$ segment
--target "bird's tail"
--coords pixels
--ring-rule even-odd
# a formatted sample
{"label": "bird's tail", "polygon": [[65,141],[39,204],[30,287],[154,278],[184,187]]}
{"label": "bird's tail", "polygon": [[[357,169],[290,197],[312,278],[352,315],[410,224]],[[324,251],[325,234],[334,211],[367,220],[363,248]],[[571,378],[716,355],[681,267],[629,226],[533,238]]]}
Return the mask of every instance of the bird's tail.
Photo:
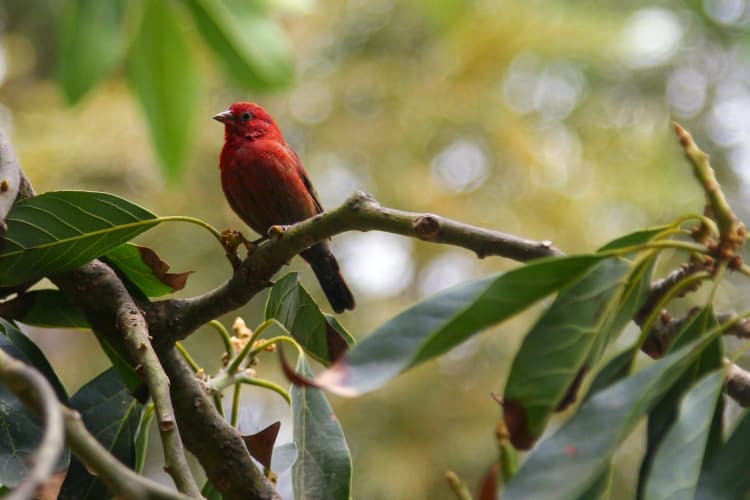
{"label": "bird's tail", "polygon": [[336,313],[354,309],[355,303],[353,296],[339,270],[339,265],[331,251],[330,246],[327,242],[321,242],[306,250],[300,254],[311,266],[331,306]]}

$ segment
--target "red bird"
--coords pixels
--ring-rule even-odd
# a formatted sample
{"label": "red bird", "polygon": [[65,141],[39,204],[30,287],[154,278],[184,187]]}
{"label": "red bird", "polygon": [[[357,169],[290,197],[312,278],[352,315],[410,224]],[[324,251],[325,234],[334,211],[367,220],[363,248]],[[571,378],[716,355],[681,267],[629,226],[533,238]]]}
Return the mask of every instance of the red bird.
{"label": "red bird", "polygon": [[[215,115],[214,119],[225,124],[225,142],[220,155],[220,167],[223,192],[231,207],[245,223],[264,237],[272,225],[289,225],[311,217],[323,211],[319,198],[308,177],[297,154],[285,141],[278,127],[266,111],[255,103],[239,102],[231,105],[228,110]],[[332,307],[337,313],[353,309],[355,304],[352,294],[339,271],[339,266],[330,248],[330,244],[328,240],[317,243],[300,254],[311,266]]]}

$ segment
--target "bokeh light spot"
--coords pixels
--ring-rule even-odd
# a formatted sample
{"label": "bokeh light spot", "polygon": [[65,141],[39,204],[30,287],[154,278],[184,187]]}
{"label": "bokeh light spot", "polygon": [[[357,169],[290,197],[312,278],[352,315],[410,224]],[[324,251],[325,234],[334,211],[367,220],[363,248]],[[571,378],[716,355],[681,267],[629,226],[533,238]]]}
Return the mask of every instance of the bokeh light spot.
{"label": "bokeh light spot", "polygon": [[623,56],[626,63],[635,68],[656,66],[667,62],[676,51],[683,36],[683,28],[677,16],[669,9],[655,7],[637,10],[629,19],[621,35],[620,44]]}
{"label": "bokeh light spot", "polygon": [[489,160],[483,148],[476,142],[464,139],[458,139],[440,151],[431,162],[432,174],[439,184],[450,191],[457,192],[464,192],[473,190],[480,186],[489,174]]}
{"label": "bokeh light spot", "polygon": [[411,240],[386,233],[363,233],[359,234],[346,234],[336,239],[335,252],[340,258],[342,268],[348,282],[355,290],[356,295],[365,295],[376,298],[385,298],[397,295],[403,291],[411,284],[414,274],[414,266],[411,255],[412,245]]}
{"label": "bokeh light spot", "polygon": [[682,118],[689,118],[694,116],[700,112],[703,108],[705,103],[707,88],[707,79],[703,73],[691,68],[679,68],[670,75],[667,81],[667,98],[674,111]]}

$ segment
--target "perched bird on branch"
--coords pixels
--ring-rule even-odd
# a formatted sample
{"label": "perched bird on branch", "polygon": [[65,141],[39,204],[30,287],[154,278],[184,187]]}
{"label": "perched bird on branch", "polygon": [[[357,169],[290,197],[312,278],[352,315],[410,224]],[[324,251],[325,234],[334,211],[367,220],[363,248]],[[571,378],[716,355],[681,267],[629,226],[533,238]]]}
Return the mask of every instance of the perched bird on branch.
{"label": "perched bird on branch", "polygon": [[[225,124],[225,142],[221,152],[219,164],[223,191],[231,207],[245,223],[264,237],[273,225],[290,225],[311,217],[323,211],[320,201],[297,154],[285,141],[280,130],[268,113],[255,103],[239,102],[231,105],[229,109],[214,116],[216,120]],[[329,240],[317,243],[299,254],[312,268],[331,306],[337,313],[353,309],[355,305],[353,296],[339,270],[339,266],[331,250]]]}

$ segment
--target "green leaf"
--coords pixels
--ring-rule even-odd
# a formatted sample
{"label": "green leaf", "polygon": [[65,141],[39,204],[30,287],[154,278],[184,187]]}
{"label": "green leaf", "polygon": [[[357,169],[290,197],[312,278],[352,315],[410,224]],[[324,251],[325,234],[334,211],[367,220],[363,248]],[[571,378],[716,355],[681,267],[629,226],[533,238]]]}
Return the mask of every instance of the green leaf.
{"label": "green leaf", "polygon": [[649,473],[645,483],[645,494],[643,498],[666,499],[683,499],[687,500],[695,498],[696,489],[701,467],[717,404],[721,397],[725,375],[724,370],[717,370],[706,375],[689,390],[680,402],[675,421],[660,443],[653,457]]}
{"label": "green leaf", "polygon": [[[707,373],[714,371],[722,366],[723,352],[722,340],[717,338],[704,351],[696,362],[690,367],[685,372],[649,413],[647,436],[647,448],[643,458],[639,474],[638,491],[642,493],[651,470],[653,460],[657,452],[663,446],[662,442],[677,418],[680,402],[687,390],[700,378]],[[708,331],[719,327],[719,323],[714,316],[711,306],[706,306],[701,311],[686,322],[677,334],[676,338],[667,349],[667,353],[686,345],[702,336]],[[711,415],[714,411],[715,403],[711,408]]]}
{"label": "green leaf", "polygon": [[168,273],[170,266],[159,258],[155,251],[143,246],[126,243],[108,252],[104,257],[107,262],[121,273],[141,291],[147,297],[159,297],[183,289],[185,285],[190,272],[180,273]]}
{"label": "green leaf", "polygon": [[585,401],[597,393],[629,375],[632,369],[635,358],[639,351],[639,345],[634,345],[618,353],[614,356],[599,370],[589,386],[586,396],[582,399]]}
{"label": "green leaf", "polygon": [[25,292],[15,299],[18,305],[17,309],[13,311],[12,318],[25,324],[49,328],[69,328],[84,329],[89,328],[88,323],[80,310],[70,302],[64,294],[58,290],[46,289]]}
{"label": "green leaf", "polygon": [[407,369],[444,353],[463,342],[479,331],[519,313],[534,303],[570,283],[603,258],[595,255],[584,255],[538,260],[504,274],[492,276],[451,288],[412,306],[384,324],[349,351],[328,370],[315,379],[320,386],[340,395],[352,397],[377,389]]}
{"label": "green leaf", "polygon": [[[71,399],[71,406],[79,412],[86,427],[97,440],[120,461],[132,469],[136,462],[135,439],[144,406],[130,396],[115,370],[110,368],[82,387]],[[63,484],[58,498],[64,500],[79,500],[108,498],[112,496],[108,489],[102,481],[88,473],[86,467],[74,457],[71,461],[70,468]]]}
{"label": "green leaf", "polygon": [[[351,459],[345,437],[336,417],[323,392],[315,387],[293,385],[291,391],[294,431],[294,439],[299,455],[292,469],[292,480],[295,498],[315,498],[335,500],[349,500],[351,481]],[[297,367],[297,373],[308,380],[312,374],[304,357],[300,356]]]}
{"label": "green leaf", "polygon": [[[0,384],[0,484],[13,488],[28,475],[31,456],[36,450],[43,432],[42,424],[36,416],[28,412],[21,402],[9,391]],[[61,401],[66,403],[68,399],[65,389],[43,354],[35,344],[11,324],[0,318],[0,328],[5,335],[0,335],[0,348],[8,354],[38,369],[52,385]],[[70,454],[67,449],[59,458],[56,470],[63,470],[70,461]]]}
{"label": "green leaf", "polygon": [[7,216],[8,231],[0,243],[0,285],[12,286],[76,268],[105,253],[145,231],[159,222],[154,214],[122,198],[106,193],[79,191],[59,191],[45,193],[30,199],[19,201]]}
{"label": "green leaf", "polygon": [[[134,366],[130,363],[128,354],[124,343],[120,343],[117,348],[107,339],[102,336],[96,336],[97,340],[105,353],[110,360],[114,369],[115,369],[131,395],[136,395],[143,389],[145,385],[142,380],[137,374]],[[136,396],[142,402],[144,398]]]}
{"label": "green leaf", "polygon": [[644,304],[649,294],[653,270],[657,253],[651,253],[636,262],[632,271],[628,278],[628,282],[616,307],[616,311],[610,315],[611,319],[605,326],[595,340],[586,362],[586,366],[594,366],[600,361],[606,350],[618,337],[627,324],[630,323]]}
{"label": "green leaf", "polygon": [[732,433],[724,444],[707,457],[700,475],[696,494],[694,498],[702,500],[745,500],[750,493],[750,448],[748,444],[750,440],[750,413],[746,412],[742,417]]}
{"label": "green leaf", "polygon": [[674,224],[668,224],[651,228],[641,229],[619,237],[611,241],[597,250],[597,252],[602,252],[620,249],[635,246],[644,245],[665,231],[674,227]]}
{"label": "green leaf", "polygon": [[134,468],[135,472],[142,473],[145,461],[148,444],[149,428],[155,412],[153,403],[146,405],[142,413],[136,434],[134,444],[136,454]]}
{"label": "green leaf", "polygon": [[57,79],[69,103],[76,103],[101,80],[114,66],[121,54],[123,43],[122,29],[124,12],[126,4],[125,0],[68,0],[65,4],[61,26],[60,50],[57,61]]}
{"label": "green leaf", "polygon": [[183,172],[194,134],[196,113],[200,96],[198,71],[193,59],[193,52],[186,42],[182,28],[178,24],[178,12],[174,11],[173,3],[160,0],[145,0],[142,22],[129,54],[129,79],[134,92],[140,101],[148,122],[152,141],[168,178],[172,180],[177,179]]}
{"label": "green leaf", "polygon": [[44,354],[32,340],[12,324],[0,318],[0,329],[12,344],[17,351],[9,353],[18,359],[36,368],[49,382],[59,398],[62,402],[67,403],[68,399],[67,391],[59,378]]}
{"label": "green leaf", "polygon": [[208,500],[222,500],[223,496],[216,488],[210,480],[206,480],[203,487],[201,491],[201,495]]}
{"label": "green leaf", "polygon": [[298,273],[289,273],[277,281],[272,288],[267,300],[265,311],[265,319],[276,319],[285,326],[290,333],[311,357],[327,367],[344,352],[354,341],[350,334],[335,320],[328,319],[320,310],[309,294],[300,283]]}
{"label": "green leaf", "polygon": [[583,372],[588,368],[584,364],[598,335],[602,335],[614,317],[632,265],[624,259],[606,259],[596,264],[583,276],[560,293],[555,301],[543,314],[525,337],[519,350],[514,359],[503,395],[503,412],[513,445],[517,448],[528,449],[541,434],[553,411],[562,403],[573,398]]}
{"label": "green leaf", "polygon": [[719,328],[712,333],[650,365],[645,369],[595,394],[580,406],[576,414],[549,436],[542,440],[529,454],[516,475],[502,494],[503,500],[524,499],[532,498],[539,500],[579,497],[597,480],[608,465],[609,461],[617,446],[628,436],[639,421],[694,362],[719,333]]}
{"label": "green leaf", "polygon": [[191,13],[198,29],[209,46],[223,64],[227,74],[241,84],[249,88],[259,90],[269,90],[286,86],[292,82],[293,70],[290,45],[281,27],[261,9],[246,0],[184,0]]}
{"label": "green leaf", "polygon": [[584,493],[577,498],[580,500],[609,500],[611,491],[612,481],[614,470],[611,460],[598,477]]}

